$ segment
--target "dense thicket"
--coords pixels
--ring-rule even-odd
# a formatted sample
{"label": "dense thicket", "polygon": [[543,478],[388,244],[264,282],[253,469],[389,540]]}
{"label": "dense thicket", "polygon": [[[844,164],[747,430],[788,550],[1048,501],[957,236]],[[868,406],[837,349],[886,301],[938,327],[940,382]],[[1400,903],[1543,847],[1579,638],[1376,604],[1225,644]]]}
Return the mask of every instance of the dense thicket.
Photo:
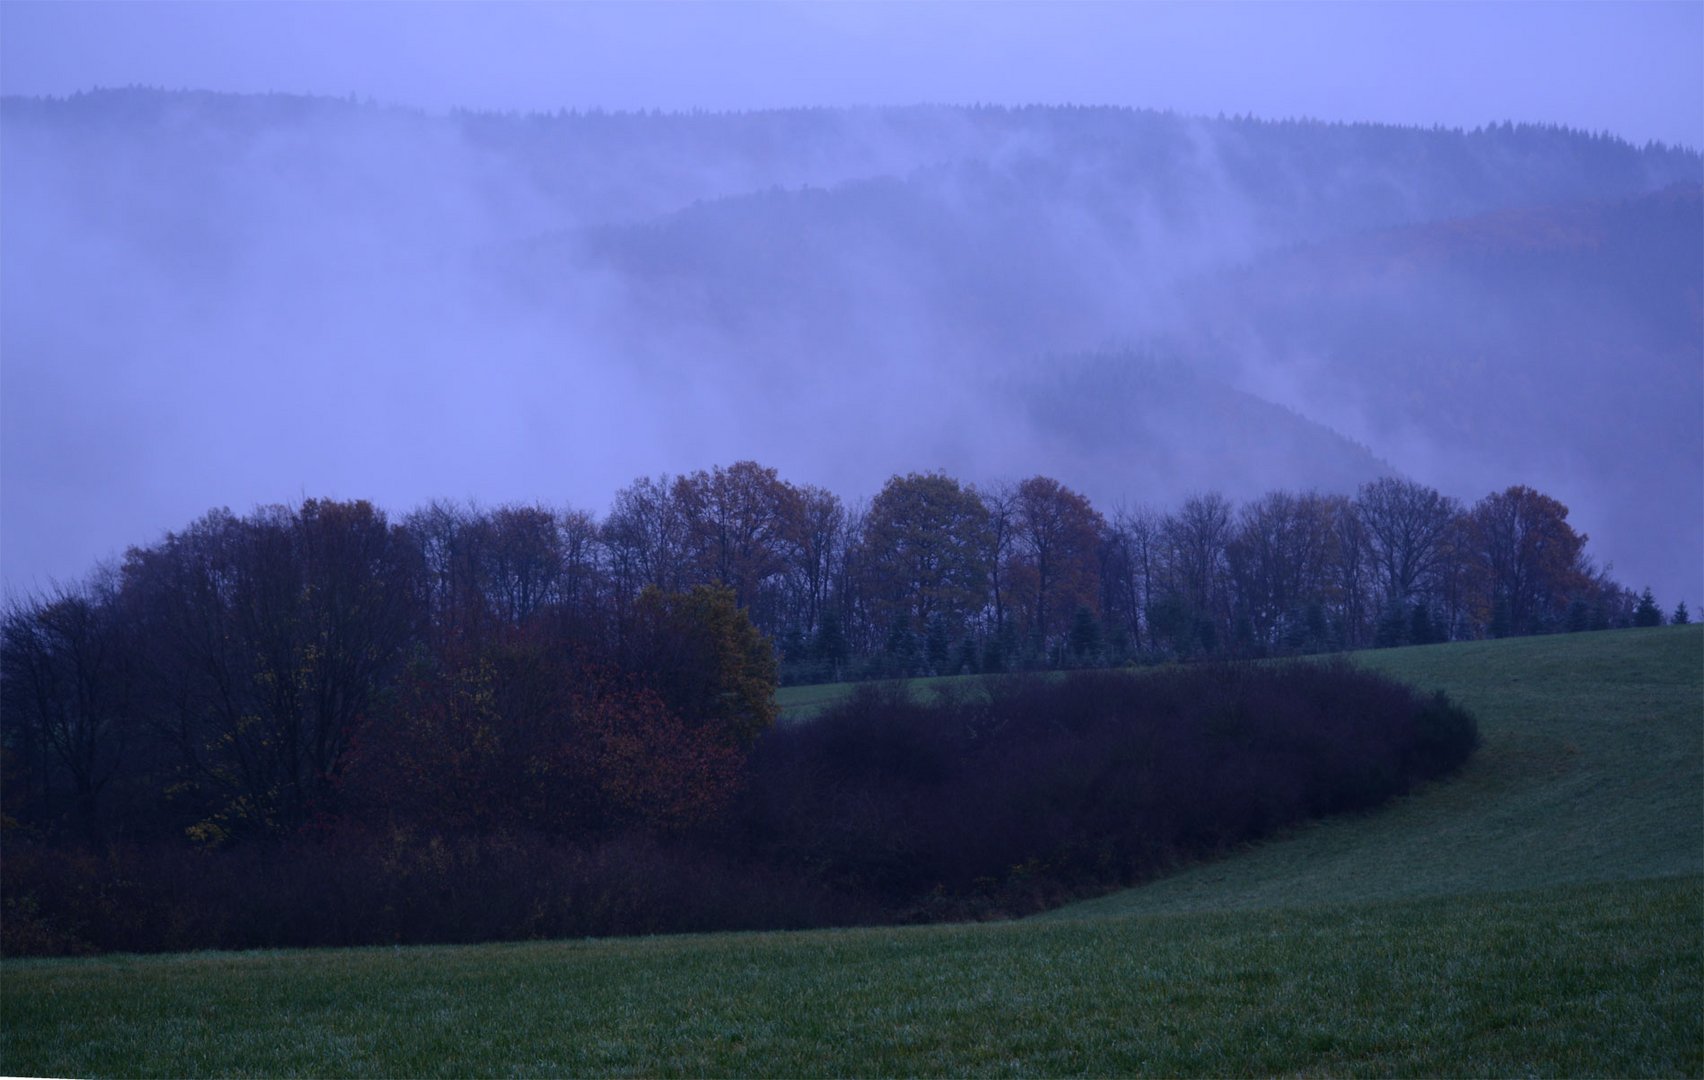
{"label": "dense thicket", "polygon": [[[678,772],[653,776],[630,804],[608,789],[609,775],[636,777],[607,756],[584,775],[554,774],[543,789],[532,778],[535,756],[486,772],[524,721],[497,708],[489,715],[493,752],[437,728],[392,747],[406,752],[407,797],[347,807],[276,844],[237,844],[217,853],[159,841],[86,850],[15,838],[6,849],[6,948],[13,952],[331,945],[781,927],[996,916],[1032,911],[1083,892],[1128,883],[1317,815],[1368,808],[1462,763],[1478,742],[1474,720],[1456,707],[1340,662],[1332,665],[1200,666],[1157,672],[1006,676],[924,705],[893,684],[872,684],[815,722],[771,730],[758,740],[735,794]],[[582,812],[601,799],[631,813],[620,824]],[[555,738],[573,747],[578,717],[551,723]],[[688,814],[673,813],[696,786],[705,792]],[[570,697],[601,692],[570,676]]]}
{"label": "dense thicket", "polygon": [[960,917],[1036,909],[1086,888],[1119,885],[1265,835],[1288,823],[1332,813],[1367,809],[1461,764],[1478,743],[1475,721],[1441,696],[1431,699],[1341,661],[1325,665],[1206,665],[1146,673],[1076,672],[1063,679],[1006,675],[924,704],[895,684],[872,684],[810,723],[777,730],[759,744],[736,821],[739,845],[774,865],[801,866],[839,893],[860,896],[904,918]]}

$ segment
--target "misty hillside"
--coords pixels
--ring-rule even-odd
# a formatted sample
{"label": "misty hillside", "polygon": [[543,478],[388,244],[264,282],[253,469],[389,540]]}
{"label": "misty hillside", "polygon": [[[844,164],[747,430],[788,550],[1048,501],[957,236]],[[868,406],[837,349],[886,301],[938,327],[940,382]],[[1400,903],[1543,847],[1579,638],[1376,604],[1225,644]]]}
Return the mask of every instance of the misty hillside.
{"label": "misty hillside", "polygon": [[1199,366],[1244,356],[1234,380],[1316,415],[1340,416],[1349,430],[1444,488],[1470,491],[1483,475],[1527,476],[1574,506],[1597,510],[1592,536],[1614,559],[1637,572],[1682,551],[1694,564],[1704,547],[1704,434],[1700,428],[1704,372],[1704,186],[1680,183],[1637,198],[1521,209],[1386,231],[1291,251],[1199,285],[1189,304],[1198,326],[1189,351]]}
{"label": "misty hillside", "polygon": [[1217,477],[1214,487],[1236,499],[1254,498],[1267,491],[1295,488],[1298,475],[1324,491],[1347,492],[1395,470],[1364,446],[1284,406],[1243,391],[1176,358],[1126,349],[1054,357],[1013,377],[1004,390],[1024,404],[1024,418],[1060,461],[1062,472],[1099,478],[1114,477],[1137,469],[1155,477]]}
{"label": "misty hillside", "polygon": [[1541,126],[1454,130],[1190,117],[1114,108],[811,109],[735,114],[432,115],[332,99],[129,90],[0,102],[4,538],[9,568],[71,576],[88,561],[214,506],[340,491],[405,507],[440,495],[595,502],[637,476],[750,457],[849,495],[873,492],[890,473],[940,467],[976,481],[1047,472],[1105,502],[1166,502],[1212,487],[1236,496],[1282,486],[1340,491],[1394,470],[1470,499],[1517,482],[1556,491],[1629,583],[1700,596],[1700,158],[1696,152]]}
{"label": "misty hillside", "polygon": [[948,141],[942,152],[979,151],[921,168],[826,186],[780,187],[709,200],[645,221],[595,228],[537,246],[530,254],[538,274],[588,259],[642,284],[648,318],[726,321],[741,334],[761,333],[773,323],[779,302],[842,339],[870,323],[867,304],[893,303],[895,290],[968,348],[1021,354],[1149,331],[1168,311],[1159,291],[1178,280],[1295,244],[1560,200],[1621,196],[1698,174],[1697,157],[1552,130],[1513,127],[1469,134],[1364,126],[1200,120],[1125,110],[976,110],[961,114],[979,138]]}

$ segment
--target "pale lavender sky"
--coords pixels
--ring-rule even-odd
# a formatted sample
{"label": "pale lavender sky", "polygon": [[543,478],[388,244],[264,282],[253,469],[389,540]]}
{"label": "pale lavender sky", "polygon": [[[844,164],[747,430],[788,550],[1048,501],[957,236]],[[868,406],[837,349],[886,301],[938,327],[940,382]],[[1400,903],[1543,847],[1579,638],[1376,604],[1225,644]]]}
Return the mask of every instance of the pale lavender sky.
{"label": "pale lavender sky", "polygon": [[612,3],[171,3],[8,0],[0,6],[0,92],[60,95],[94,87],[138,84],[171,88],[347,94],[438,110],[454,107],[535,110],[575,107],[690,109],[937,102],[1120,104],[1182,111],[1467,126],[1508,119],[1557,123],[1644,140],[1704,145],[1704,2],[1346,3]]}

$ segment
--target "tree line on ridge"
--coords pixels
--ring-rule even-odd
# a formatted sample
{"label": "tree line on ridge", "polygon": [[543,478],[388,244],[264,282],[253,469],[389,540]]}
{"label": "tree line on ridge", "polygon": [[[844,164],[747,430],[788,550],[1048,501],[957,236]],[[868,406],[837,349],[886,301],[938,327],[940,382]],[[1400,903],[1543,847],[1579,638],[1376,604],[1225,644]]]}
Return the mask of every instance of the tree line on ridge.
{"label": "tree line on ridge", "polygon": [[[489,510],[438,502],[394,520],[369,503],[313,500],[236,515],[220,509],[68,587],[10,604],[0,640],[7,816],[98,838],[117,830],[189,837],[211,845],[294,832],[348,798],[351,783],[405,803],[431,790],[477,825],[480,816],[517,799],[601,828],[691,818],[694,800],[730,786],[744,752],[775,717],[774,683],[1102,666],[1176,659],[1237,658],[1631,625],[1655,611],[1592,565],[1562,503],[1518,485],[1466,506],[1426,486],[1392,477],[1364,485],[1354,497],[1276,491],[1240,506],[1203,494],[1172,510],[1098,511],[1085,497],[1047,476],[981,490],[940,472],[894,476],[868,503],[851,503],[749,461],[684,475],[641,479],[618,492],[607,516],[518,504]],[[475,799],[482,726],[495,713],[532,717],[537,740],[561,717],[576,717],[577,744]],[[500,752],[526,757],[524,738]]]}

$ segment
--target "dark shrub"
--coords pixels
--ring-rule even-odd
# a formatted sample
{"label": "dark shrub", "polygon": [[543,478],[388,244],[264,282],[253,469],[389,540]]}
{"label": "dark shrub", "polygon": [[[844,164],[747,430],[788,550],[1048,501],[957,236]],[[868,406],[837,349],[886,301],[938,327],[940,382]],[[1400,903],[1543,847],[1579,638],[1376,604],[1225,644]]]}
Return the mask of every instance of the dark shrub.
{"label": "dark shrub", "polygon": [[1443,776],[1453,771],[1477,749],[1480,743],[1477,723],[1467,711],[1449,700],[1441,690],[1424,702],[1417,710],[1414,717],[1414,737],[1409,749],[1407,766],[1410,773],[1418,778],[1429,779]]}
{"label": "dark shrub", "polygon": [[911,701],[901,688],[865,688],[811,724],[774,731],[758,744],[732,844],[770,864],[806,868],[835,889],[869,896],[899,916],[927,917],[1025,910],[1076,892],[1135,881],[1316,815],[1368,809],[1464,762],[1478,739],[1472,717],[1440,697],[1425,699],[1400,684],[1341,662],[1322,664],[1201,666],[1149,673],[1079,673],[1064,677],[1009,676],[927,704]]}

